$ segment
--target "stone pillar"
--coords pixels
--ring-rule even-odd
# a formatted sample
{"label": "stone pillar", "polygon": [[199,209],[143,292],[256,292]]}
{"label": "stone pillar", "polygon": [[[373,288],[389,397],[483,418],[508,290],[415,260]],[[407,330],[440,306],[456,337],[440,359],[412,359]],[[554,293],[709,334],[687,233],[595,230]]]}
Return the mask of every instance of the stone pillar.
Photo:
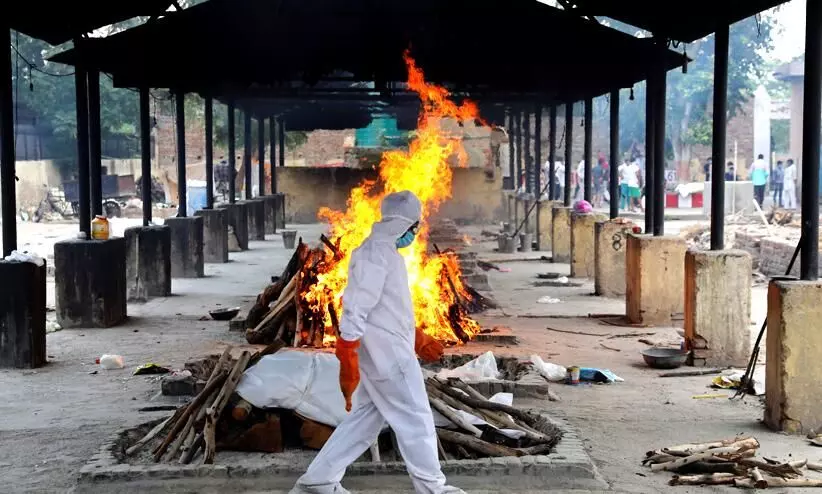
{"label": "stone pillar", "polygon": [[597,222],[595,226],[595,294],[600,296],[617,298],[625,296],[626,290],[626,262],[627,236],[632,233],[633,223],[621,223],[612,220]]}
{"label": "stone pillar", "polygon": [[203,217],[203,231],[204,247],[203,251],[205,263],[226,263],[229,261],[228,238],[228,213],[226,209],[203,209],[194,213],[196,217]]}
{"label": "stone pillar", "polygon": [[232,242],[230,237],[228,243],[230,252],[241,251],[248,250],[248,242],[249,238],[247,205],[243,202],[236,202],[238,203],[225,205],[223,208],[227,213],[228,224],[231,228],[235,240],[237,245],[237,251],[231,248]]}
{"label": "stone pillar", "polygon": [[258,199],[253,199],[251,200],[243,201],[247,204],[248,226],[248,234],[250,240],[265,240],[265,202]]}
{"label": "stone pillar", "polygon": [[692,365],[718,367],[747,365],[751,351],[750,313],[752,262],[750,254],[742,250],[704,251],[688,250],[685,256],[685,298],[684,302],[685,318],[685,338],[687,347],[692,351]]}
{"label": "stone pillar", "polygon": [[6,280],[0,286],[0,367],[25,368],[35,368],[43,365],[47,362],[46,343],[46,281],[47,269],[45,263],[41,266],[32,263],[0,260],[0,280]]}
{"label": "stone pillar", "polygon": [[595,213],[581,214],[571,212],[571,259],[570,276],[576,278],[593,278],[595,273],[595,240],[594,229],[597,221],[601,221],[603,217]]}
{"label": "stone pillar", "polygon": [[552,254],[554,263],[570,263],[571,259],[571,216],[572,208],[568,207],[554,207],[552,211]]}
{"label": "stone pillar", "polygon": [[285,194],[283,193],[276,194],[278,198],[277,205],[277,211],[275,216],[276,220],[276,228],[281,229],[285,229],[286,225],[285,216],[286,213],[285,208]]}
{"label": "stone pillar", "polygon": [[672,316],[684,312],[684,262],[686,247],[684,239],[670,236],[628,235],[626,256],[626,316],[630,323],[648,325],[670,325]]}
{"label": "stone pillar", "polygon": [[516,198],[514,193],[510,191],[503,193],[506,194],[507,214],[507,222],[514,222],[516,214]]}
{"label": "stone pillar", "polygon": [[552,236],[553,214],[552,209],[556,203],[553,201],[546,201],[538,202],[539,216],[538,214],[539,232],[539,236],[537,239],[539,251],[548,251],[552,249]]}
{"label": "stone pillar", "polygon": [[259,198],[265,203],[265,235],[275,234],[277,231],[277,224],[278,204],[279,198],[275,195],[270,195]]}
{"label": "stone pillar", "polygon": [[[515,231],[525,219],[525,200],[522,196],[518,194],[515,199],[515,223],[514,227]],[[523,232],[527,231],[527,226],[523,226],[521,230]]]}
{"label": "stone pillar", "polygon": [[160,226],[152,225],[143,227],[134,227],[126,229],[124,235],[126,243],[126,279],[127,301],[139,301],[144,302],[153,297],[168,297],[171,293],[171,235],[169,226]]}
{"label": "stone pillar", "polygon": [[165,219],[165,225],[170,228],[171,244],[171,274],[173,278],[199,278],[204,277],[204,223],[202,217],[197,216],[184,218],[176,217]]}
{"label": "stone pillar", "polygon": [[822,421],[822,395],[819,391],[819,377],[822,370],[822,314],[822,281],[788,281],[772,280],[768,289],[768,322],[766,349],[767,354],[765,424],[772,429],[794,433],[805,433],[811,429],[818,431]]}
{"label": "stone pillar", "polygon": [[54,245],[55,277],[55,290],[57,321],[63,328],[88,327],[96,327],[105,328],[117,325],[125,321],[127,317],[126,262],[126,242],[124,238],[113,238],[104,241],[96,240],[69,240],[58,242]]}

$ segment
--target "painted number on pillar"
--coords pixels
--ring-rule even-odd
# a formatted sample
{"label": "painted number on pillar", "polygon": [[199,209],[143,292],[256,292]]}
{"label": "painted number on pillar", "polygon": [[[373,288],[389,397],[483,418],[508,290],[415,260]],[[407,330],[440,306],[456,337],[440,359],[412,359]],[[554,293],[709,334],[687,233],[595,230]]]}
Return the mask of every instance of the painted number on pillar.
{"label": "painted number on pillar", "polygon": [[622,249],[623,245],[623,237],[622,233],[615,233],[612,237],[612,246],[615,251],[619,251]]}

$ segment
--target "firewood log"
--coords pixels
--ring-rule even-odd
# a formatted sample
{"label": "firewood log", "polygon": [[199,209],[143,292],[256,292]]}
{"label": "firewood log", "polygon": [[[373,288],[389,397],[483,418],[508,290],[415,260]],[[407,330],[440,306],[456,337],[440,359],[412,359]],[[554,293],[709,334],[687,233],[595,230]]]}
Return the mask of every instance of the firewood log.
{"label": "firewood log", "polygon": [[741,450],[754,449],[758,449],[760,445],[756,438],[740,436],[735,438],[718,441],[703,443],[679,445],[662,449],[663,453],[671,454],[682,453],[688,455],[704,452],[714,448],[727,447],[735,447]]}
{"label": "firewood log", "polygon": [[[768,476],[762,478],[767,483],[767,487],[822,487],[822,480],[802,478],[793,478],[785,479],[777,477],[772,477]],[[756,483],[753,479],[745,478],[739,479],[738,477],[734,482],[734,486],[737,487],[751,489],[757,488]]]}
{"label": "firewood log", "polygon": [[302,308],[299,302],[299,295],[302,290],[302,273],[298,272],[296,275],[296,287],[294,295],[294,304],[295,304],[297,313],[295,333],[293,343],[293,347],[298,347],[300,343],[303,322],[302,321]]}
{"label": "firewood log", "polygon": [[461,416],[446,405],[442,401],[435,398],[429,394],[428,397],[431,406],[455,425],[460,428],[470,433],[477,438],[482,435],[482,431],[465,420]]}
{"label": "firewood log", "polygon": [[750,470],[750,479],[754,482],[754,486],[758,489],[763,489],[768,487],[768,483],[763,476],[757,467],[755,467]]}
{"label": "firewood log", "polygon": [[822,471],[822,463],[806,462],[806,468],[813,471]]}
{"label": "firewood log", "polygon": [[750,468],[758,468],[759,470],[767,472],[774,475],[781,476],[801,475],[802,473],[800,469],[788,463],[776,464],[770,464],[762,460],[750,458],[741,459],[737,462],[742,466]]}
{"label": "firewood log", "polygon": [[668,484],[672,486],[683,485],[732,485],[738,477],[731,473],[711,473],[713,474],[693,475],[674,475]]}
{"label": "firewood log", "polygon": [[250,351],[243,351],[237,362],[225,380],[224,384],[213,403],[206,412],[205,417],[206,421],[204,430],[205,442],[204,464],[213,464],[216,453],[216,423],[218,419],[244,372],[251,357]]}
{"label": "firewood log", "polygon": [[167,425],[169,425],[175,417],[182,413],[183,409],[182,407],[177,409],[174,415],[170,416],[150,430],[143,438],[126,450],[126,455],[129,456],[135,453],[165,429]]}
{"label": "firewood log", "polygon": [[699,461],[681,467],[676,471],[681,474],[702,474],[725,473],[731,473],[738,476],[743,476],[747,473],[747,468],[741,466],[737,463],[733,462],[703,461]]}
{"label": "firewood log", "polygon": [[503,412],[508,414],[522,421],[531,428],[536,421],[536,417],[527,412],[508,405],[501,404],[489,401],[486,398],[484,401],[471,397],[465,395],[456,390],[449,388],[452,386],[461,389],[468,386],[457,380],[449,381],[450,386],[442,386],[440,389],[444,392],[472,407],[487,410]]}
{"label": "firewood log", "polygon": [[488,456],[500,457],[509,456],[525,456],[522,452],[515,449],[504,446],[488,443],[470,435],[438,428],[436,428],[437,433],[441,440],[450,443],[457,444],[481,453]]}
{"label": "firewood log", "polygon": [[710,450],[674,460],[669,462],[651,465],[651,470],[655,472],[667,470],[668,471],[676,471],[682,466],[722,454],[733,453],[737,452],[738,448],[726,447],[721,448],[715,448]]}

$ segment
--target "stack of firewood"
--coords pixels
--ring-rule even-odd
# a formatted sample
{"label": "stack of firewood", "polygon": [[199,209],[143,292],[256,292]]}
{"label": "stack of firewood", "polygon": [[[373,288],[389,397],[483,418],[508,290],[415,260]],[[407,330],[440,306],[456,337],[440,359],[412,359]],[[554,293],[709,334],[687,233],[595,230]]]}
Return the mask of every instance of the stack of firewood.
{"label": "stack of firewood", "polygon": [[[551,422],[540,415],[511,406],[490,401],[472,387],[457,379],[450,379],[444,381],[434,377],[426,380],[426,388],[431,407],[453,423],[458,430],[437,427],[439,455],[441,460],[456,459],[471,459],[483,457],[523,456],[547,454],[554,448],[561,438],[561,431]],[[460,414],[454,411],[462,411],[485,421],[488,425],[473,425]],[[502,433],[499,429],[519,431],[518,438],[514,439]]]}
{"label": "stack of firewood", "polygon": [[732,439],[711,442],[679,445],[647,452],[642,464],[649,465],[653,472],[664,471],[678,472],[670,481],[669,485],[731,485],[742,488],[795,487],[822,487],[822,480],[805,478],[803,470],[822,471],[822,464],[812,463],[807,461],[781,462],[766,458],[762,459],[755,458],[760,443],[754,437],[737,437]]}
{"label": "stack of firewood", "polygon": [[[302,297],[318,280],[319,275],[329,270],[332,265],[343,258],[338,245],[321,234],[322,247],[311,248],[300,239],[294,254],[281,275],[272,279],[272,283],[259,294],[246,319],[246,340],[252,344],[268,344],[278,339],[291,343],[295,347],[306,346],[316,348],[323,348],[326,334],[336,336],[338,332],[338,316],[332,302],[319,310],[308,303]],[[471,337],[461,326],[466,314],[478,312],[487,308],[496,307],[495,303],[464,284],[468,297],[457,293],[451,274],[445,269],[442,274],[443,287],[447,282],[457,301],[449,308],[448,319],[454,334],[463,342],[467,342]],[[451,251],[440,253],[437,248],[437,255],[453,255]],[[325,299],[332,300],[334,294],[328,293]],[[331,323],[330,328],[326,323],[326,313]]]}
{"label": "stack of firewood", "polygon": [[255,364],[264,356],[274,353],[286,345],[283,341],[277,340],[264,349],[253,354],[247,351],[242,351],[235,362],[231,357],[231,346],[226,349],[215,366],[203,390],[189,403],[177,409],[173,415],[155,427],[136,443],[126,450],[126,455],[132,455],[159,436],[165,434],[164,439],[151,451],[155,462],[165,461],[169,462],[177,460],[181,463],[188,464],[202,453],[203,463],[210,464],[214,462],[217,446],[217,424],[232,399],[236,387],[246,369]]}

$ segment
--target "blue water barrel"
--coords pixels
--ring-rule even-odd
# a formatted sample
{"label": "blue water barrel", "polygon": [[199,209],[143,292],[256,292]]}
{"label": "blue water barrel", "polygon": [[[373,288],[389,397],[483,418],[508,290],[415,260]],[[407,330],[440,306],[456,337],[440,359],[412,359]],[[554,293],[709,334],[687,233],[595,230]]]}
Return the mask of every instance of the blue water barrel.
{"label": "blue water barrel", "polygon": [[187,216],[193,216],[195,212],[206,207],[207,197],[206,190],[207,192],[207,183],[204,181],[198,181],[190,180],[186,182],[187,186]]}

